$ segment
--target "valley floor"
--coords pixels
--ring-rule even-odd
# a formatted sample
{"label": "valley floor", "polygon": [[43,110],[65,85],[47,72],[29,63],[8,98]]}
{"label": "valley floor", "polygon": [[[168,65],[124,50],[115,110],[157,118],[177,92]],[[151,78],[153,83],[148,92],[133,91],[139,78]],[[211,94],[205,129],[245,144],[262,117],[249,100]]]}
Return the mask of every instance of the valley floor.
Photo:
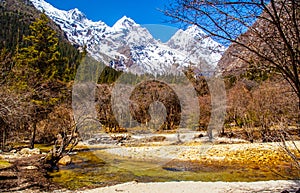
{"label": "valley floor", "polygon": [[[202,141],[191,141],[180,144],[165,144],[164,142],[152,143],[145,145],[137,146],[134,144],[123,144],[123,146],[114,145],[101,148],[91,153],[99,157],[106,155],[126,158],[132,160],[146,161],[153,160],[161,160],[160,167],[166,170],[172,171],[180,175],[180,172],[213,172],[221,170],[231,171],[230,175],[237,172],[239,176],[244,176],[242,182],[238,179],[231,179],[219,181],[211,181],[205,182],[201,180],[196,182],[191,180],[182,182],[179,178],[178,181],[145,183],[137,181],[131,182],[105,187],[93,189],[77,189],[76,192],[89,193],[98,193],[96,192],[111,193],[121,192],[128,193],[158,193],[162,192],[169,193],[194,193],[199,192],[203,193],[226,192],[240,193],[245,192],[282,192],[286,190],[290,192],[296,192],[300,188],[300,180],[287,180],[291,178],[296,179],[299,173],[290,166],[292,162],[280,146],[280,143],[247,143],[240,141],[236,144],[227,144],[231,141],[227,141],[223,145],[224,139],[220,139],[213,143],[209,143]],[[61,189],[54,191],[58,193],[63,192],[65,193],[74,192],[74,190]],[[277,174],[282,175],[282,178],[273,178]],[[295,140],[295,145],[299,147],[300,142]],[[91,145],[88,148],[94,149],[97,146]],[[293,149],[293,143],[287,144]],[[256,180],[258,171],[259,173],[260,178]],[[21,192],[27,193],[26,190]],[[32,190],[27,191],[32,192]]]}

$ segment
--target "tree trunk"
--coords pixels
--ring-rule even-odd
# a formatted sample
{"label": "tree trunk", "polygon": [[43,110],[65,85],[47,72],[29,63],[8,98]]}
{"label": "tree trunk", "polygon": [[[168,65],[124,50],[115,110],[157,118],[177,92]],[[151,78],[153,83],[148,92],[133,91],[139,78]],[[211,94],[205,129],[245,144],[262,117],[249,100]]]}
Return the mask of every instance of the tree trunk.
{"label": "tree trunk", "polygon": [[4,126],[3,129],[2,144],[1,150],[4,150],[6,143],[6,134],[7,136],[6,126]]}
{"label": "tree trunk", "polygon": [[36,133],[36,124],[34,121],[33,126],[33,128],[31,136],[30,147],[30,149],[33,149],[34,148]]}

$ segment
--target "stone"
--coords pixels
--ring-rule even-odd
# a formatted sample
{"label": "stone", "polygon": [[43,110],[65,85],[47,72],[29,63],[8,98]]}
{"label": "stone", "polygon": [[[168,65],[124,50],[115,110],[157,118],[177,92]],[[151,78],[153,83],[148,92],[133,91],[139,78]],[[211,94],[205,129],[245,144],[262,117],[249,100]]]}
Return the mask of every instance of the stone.
{"label": "stone", "polygon": [[35,166],[24,166],[26,167],[22,167],[21,169],[30,170],[37,170],[39,168]]}
{"label": "stone", "polygon": [[59,160],[58,164],[61,165],[69,165],[72,161],[71,157],[68,155],[67,155],[63,157]]}
{"label": "stone", "polygon": [[40,149],[36,148],[32,149],[28,148],[25,148],[21,149],[19,153],[22,155],[31,155],[29,156],[33,155],[37,155],[42,153],[41,152]]}
{"label": "stone", "polygon": [[11,153],[16,153],[18,151],[14,149],[9,152]]}

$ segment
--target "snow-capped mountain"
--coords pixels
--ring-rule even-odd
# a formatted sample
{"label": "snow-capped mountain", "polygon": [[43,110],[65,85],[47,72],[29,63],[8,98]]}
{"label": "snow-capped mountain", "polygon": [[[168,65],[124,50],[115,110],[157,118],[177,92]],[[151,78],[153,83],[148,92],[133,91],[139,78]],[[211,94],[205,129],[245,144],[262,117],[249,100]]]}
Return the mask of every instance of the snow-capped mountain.
{"label": "snow-capped mountain", "polygon": [[153,38],[149,31],[138,24],[132,19],[125,16],[120,19],[111,27],[101,21],[95,22],[90,20],[81,12],[77,8],[67,11],[59,10],[43,0],[30,0],[37,9],[45,12],[53,21],[57,23],[66,34],[71,43],[81,46],[86,46],[88,52],[95,58],[119,70],[128,71],[139,74],[148,73],[156,74],[173,73],[181,72],[182,68],[191,65],[196,66],[202,70],[211,70],[215,68],[224,50],[222,46],[205,35],[205,33],[196,26],[192,26],[185,30],[178,30],[174,35],[167,43],[163,43]]}
{"label": "snow-capped mountain", "polygon": [[[167,43],[167,45],[171,48],[179,51],[182,53],[193,62],[197,63],[196,61],[200,60],[198,63],[202,60],[206,61],[208,65],[210,65],[215,66],[221,58],[221,54],[225,49],[223,46],[218,43],[214,41],[204,33],[201,29],[194,25],[189,27],[184,31],[180,29],[176,32]],[[202,65],[202,68],[206,67]]]}

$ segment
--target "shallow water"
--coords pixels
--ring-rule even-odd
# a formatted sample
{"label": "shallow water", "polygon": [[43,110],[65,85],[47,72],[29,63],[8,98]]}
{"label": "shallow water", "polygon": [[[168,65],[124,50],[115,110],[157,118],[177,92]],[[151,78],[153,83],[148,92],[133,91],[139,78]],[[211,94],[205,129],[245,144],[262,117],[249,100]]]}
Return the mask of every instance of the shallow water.
{"label": "shallow water", "polygon": [[250,181],[273,180],[287,179],[287,177],[283,177],[267,169],[262,169],[254,167],[233,167],[209,165],[201,165],[195,162],[185,162],[174,160],[167,162],[158,160],[154,161],[142,161],[121,157],[107,153],[102,150],[79,151],[76,155],[72,155],[73,161],[72,165],[61,167],[59,171],[51,173],[54,182],[57,182],[64,187],[71,189],[76,189],[85,187],[89,187],[91,188],[116,184],[132,181],[147,182],[183,181]]}

